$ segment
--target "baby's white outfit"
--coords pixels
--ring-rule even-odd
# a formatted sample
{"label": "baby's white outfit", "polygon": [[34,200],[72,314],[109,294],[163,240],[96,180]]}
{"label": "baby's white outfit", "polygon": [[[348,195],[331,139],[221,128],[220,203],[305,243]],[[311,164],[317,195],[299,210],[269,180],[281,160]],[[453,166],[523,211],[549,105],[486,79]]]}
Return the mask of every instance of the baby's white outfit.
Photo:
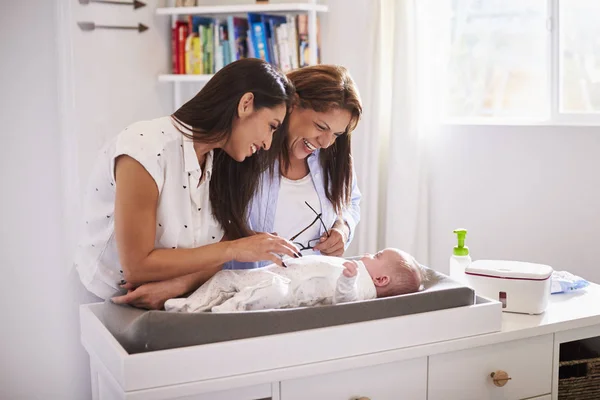
{"label": "baby's white outfit", "polygon": [[342,274],[346,259],[319,255],[310,255],[295,259],[284,259],[287,269],[274,264],[261,268],[245,270],[224,270],[220,271],[188,297],[169,299],[165,304],[165,309],[169,311],[190,313],[207,311],[218,312],[226,312],[288,308],[326,305],[377,298],[376,289],[368,272],[362,262],[357,261],[357,275],[349,278]]}

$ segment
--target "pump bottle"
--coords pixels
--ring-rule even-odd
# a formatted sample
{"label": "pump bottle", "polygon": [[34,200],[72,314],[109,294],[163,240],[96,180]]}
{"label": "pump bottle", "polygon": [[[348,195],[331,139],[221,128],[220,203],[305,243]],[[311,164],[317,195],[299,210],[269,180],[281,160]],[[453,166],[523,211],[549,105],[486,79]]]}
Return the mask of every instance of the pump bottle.
{"label": "pump bottle", "polygon": [[451,278],[463,284],[467,284],[466,279],[465,270],[471,263],[471,258],[469,254],[469,248],[465,244],[465,239],[467,231],[466,229],[457,229],[453,231],[457,236],[458,243],[453,249],[453,253],[450,259],[449,270],[449,274]]}

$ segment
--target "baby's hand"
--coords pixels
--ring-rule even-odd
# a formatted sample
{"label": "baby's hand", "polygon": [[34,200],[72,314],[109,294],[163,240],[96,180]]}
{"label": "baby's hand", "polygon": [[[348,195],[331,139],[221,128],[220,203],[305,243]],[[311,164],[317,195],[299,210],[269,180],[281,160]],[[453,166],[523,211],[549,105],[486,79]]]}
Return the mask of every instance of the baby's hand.
{"label": "baby's hand", "polygon": [[353,261],[348,261],[343,264],[345,268],[343,272],[343,275],[349,278],[353,277],[357,275],[357,267],[355,262]]}

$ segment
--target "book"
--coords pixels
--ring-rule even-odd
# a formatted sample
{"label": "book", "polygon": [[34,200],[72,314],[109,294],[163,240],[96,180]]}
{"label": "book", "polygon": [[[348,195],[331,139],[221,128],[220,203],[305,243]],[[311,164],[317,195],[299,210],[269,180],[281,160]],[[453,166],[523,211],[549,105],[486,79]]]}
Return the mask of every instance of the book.
{"label": "book", "polygon": [[211,18],[199,16],[193,16],[191,19],[191,25],[198,37],[198,43],[197,47],[198,57],[197,55],[199,73],[204,74],[210,74],[213,69],[212,64],[213,61],[212,56],[213,55],[212,51],[213,47],[212,43],[212,35],[209,33],[213,30],[214,20]]}
{"label": "book", "polygon": [[274,35],[272,31],[273,27],[270,16],[263,14],[261,17],[263,22],[264,30],[264,34],[266,41],[267,52],[269,55],[270,62],[279,69],[278,60],[278,55],[276,50],[274,47]]}
{"label": "book", "polygon": [[287,25],[287,30],[288,28],[287,36],[290,55],[291,63],[291,68],[294,69],[299,68],[298,53],[298,47],[296,19],[294,15],[286,15]]}
{"label": "book", "polygon": [[266,28],[267,46],[268,44],[269,53],[271,61],[275,66],[281,69],[281,58],[279,45],[277,35],[277,28],[281,25],[286,23],[286,16],[268,15],[263,14],[262,18]]}
{"label": "book", "polygon": [[309,65],[310,61],[308,33],[308,14],[301,14],[297,16],[297,31],[298,53],[298,67],[304,67]]}
{"label": "book", "polygon": [[259,58],[265,61],[270,63],[271,61],[269,54],[266,33],[266,28],[261,14],[252,13],[248,13],[248,21],[250,26],[251,38],[253,44],[254,50],[254,57]]}
{"label": "book", "polygon": [[[247,18],[232,15],[220,20],[201,16],[188,16],[186,21],[176,21],[171,33],[172,60],[171,61],[173,74],[212,74],[231,62],[244,58],[255,57],[270,63],[284,72],[310,64],[310,57],[308,31],[308,14],[282,16],[257,13],[248,13]],[[317,63],[320,59],[319,25],[317,19]]]}
{"label": "book", "polygon": [[200,41],[198,34],[194,32],[189,35],[186,42],[186,63],[185,74],[202,74],[201,63],[201,59],[202,57]]}
{"label": "book", "polygon": [[235,35],[235,30],[234,17],[232,16],[228,16],[227,19],[227,24],[228,38],[232,38],[228,42],[229,47],[228,49],[231,61],[235,61],[237,60],[236,51],[236,47],[235,42],[233,39]]}
{"label": "book", "polygon": [[229,43],[229,33],[228,25],[227,21],[216,20],[214,27],[214,38],[215,54],[214,58],[215,66],[215,72],[219,70],[224,66],[231,62],[231,49]]}
{"label": "book", "polygon": [[171,32],[171,61],[172,65],[171,70],[172,70],[172,74],[177,74],[178,68],[178,55],[177,46],[178,42],[177,37],[178,36],[177,27],[172,27]]}
{"label": "book", "polygon": [[204,36],[205,40],[203,44],[203,50],[204,72],[206,74],[215,74],[214,65],[214,41],[213,34],[214,30],[212,22],[209,26],[203,26]]}
{"label": "book", "polygon": [[219,30],[220,40],[222,48],[223,65],[228,65],[231,61],[231,54],[229,42],[229,37],[227,23],[225,22],[219,25]]}
{"label": "book", "polygon": [[252,37],[253,37],[251,29],[249,29],[248,28],[246,38],[247,36],[247,41],[248,57],[251,58],[255,58],[254,43]]}
{"label": "book", "polygon": [[288,27],[287,22],[284,24],[282,24],[276,27],[276,34],[277,46],[279,54],[279,63],[281,71],[285,73],[292,69],[292,60],[290,47],[289,43],[288,32]]}
{"label": "book", "polygon": [[214,62],[214,73],[220,70],[223,66],[223,60],[224,62],[223,53],[223,47],[221,42],[220,25],[219,21],[215,21],[215,22],[212,26],[213,30]]}
{"label": "book", "polygon": [[202,47],[199,35],[199,26],[205,21],[202,17],[188,16],[188,29],[189,33],[185,45],[185,74],[202,74]]}
{"label": "book", "polygon": [[188,24],[183,21],[176,21],[177,37],[177,42],[176,46],[177,54],[177,74],[185,74],[185,45],[188,34]]}
{"label": "book", "polygon": [[248,20],[245,18],[229,16],[227,20],[228,36],[228,42],[230,49],[230,60],[233,61],[248,57],[248,44],[247,40],[248,24]]}

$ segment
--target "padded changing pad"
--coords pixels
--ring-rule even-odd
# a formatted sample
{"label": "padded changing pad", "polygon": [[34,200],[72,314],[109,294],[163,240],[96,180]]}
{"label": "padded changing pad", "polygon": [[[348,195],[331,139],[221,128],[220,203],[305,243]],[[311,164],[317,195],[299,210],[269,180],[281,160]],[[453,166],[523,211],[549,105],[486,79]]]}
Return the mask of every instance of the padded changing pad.
{"label": "padded changing pad", "polygon": [[393,317],[464,306],[473,305],[475,301],[475,294],[473,290],[454,281],[442,274],[429,269],[429,278],[422,291],[415,293],[352,303],[306,308],[229,313],[174,313],[163,311],[148,311],[126,306],[116,305],[109,301],[104,303],[101,317],[105,326],[129,354],[198,345],[291,332]]}

